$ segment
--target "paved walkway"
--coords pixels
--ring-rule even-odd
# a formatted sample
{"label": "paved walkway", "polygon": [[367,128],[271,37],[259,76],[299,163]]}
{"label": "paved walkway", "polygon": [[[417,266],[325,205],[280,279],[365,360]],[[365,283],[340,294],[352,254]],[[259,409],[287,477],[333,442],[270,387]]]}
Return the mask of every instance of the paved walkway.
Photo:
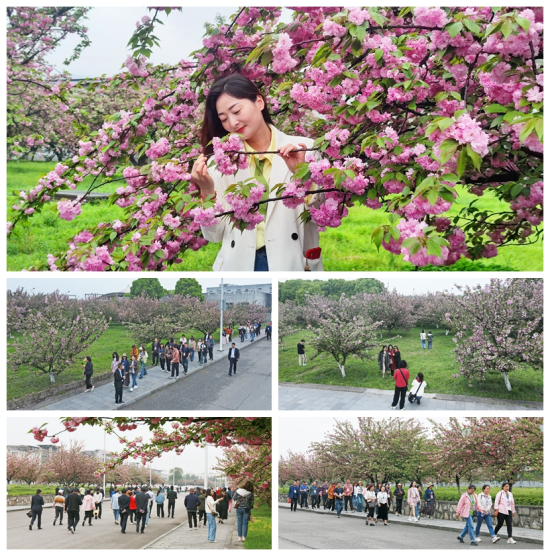
{"label": "paved walkway", "polygon": [[[214,359],[205,365],[199,365],[196,354],[193,362],[189,361],[188,375],[184,377],[181,363],[179,379],[168,379],[169,373],[165,372],[158,366],[147,369],[147,374],[142,380],[138,379],[138,388],[131,392],[129,387],[124,388],[123,400],[126,404],[130,404],[147,396],[157,391],[168,387],[174,383],[188,379],[195,373],[207,368],[221,359],[228,357],[227,344],[222,352],[218,351],[219,345],[215,345],[213,353]],[[113,410],[124,409],[126,405],[115,405],[115,393],[113,381],[97,387],[90,393],[83,392],[45,405],[32,407],[33,409],[56,410]],[[262,337],[254,342],[246,341],[242,344],[238,338],[236,344],[239,350],[244,350],[258,342],[267,341]],[[243,354],[240,358],[244,360],[247,356]],[[163,409],[162,406],[156,409]]]}
{"label": "paved walkway", "polygon": [[[385,390],[331,385],[280,383],[278,389],[280,410],[375,410],[389,410],[393,399],[393,390]],[[410,412],[442,410],[451,411],[477,411],[481,410],[492,411],[496,410],[501,411],[505,410],[522,411],[543,410],[543,404],[538,402],[506,400],[487,398],[441,394],[431,394],[425,393],[419,405],[405,401],[405,411]],[[322,393],[313,391],[326,390],[325,395],[318,395]],[[312,396],[315,392],[314,403]]]}
{"label": "paved walkway", "polygon": [[176,528],[168,532],[142,548],[147,549],[183,549],[187,550],[192,549],[231,549],[234,536],[236,544],[236,512],[232,511],[228,513],[229,519],[222,524],[217,523],[216,536],[216,543],[207,542],[208,525],[199,527],[197,531],[189,529],[188,522],[184,522]]}
{"label": "paved walkway", "polygon": [[[408,517],[400,516],[390,513],[388,523],[398,523],[401,525],[427,529],[436,529],[460,533],[464,527],[464,522],[438,519],[431,520],[426,518],[422,518],[417,522],[409,522]],[[539,530],[513,527],[513,539],[520,541],[537,544],[543,544],[543,531]],[[342,512],[341,517],[365,521],[365,513],[360,513]],[[327,516],[333,513],[323,509],[319,510],[301,509],[298,506],[298,512],[306,512],[309,514],[319,514]],[[502,540],[496,544],[506,545],[506,532],[505,528],[498,533]],[[481,530],[480,537],[483,540],[491,538],[485,525]],[[278,502],[279,508],[290,508],[290,504]]]}

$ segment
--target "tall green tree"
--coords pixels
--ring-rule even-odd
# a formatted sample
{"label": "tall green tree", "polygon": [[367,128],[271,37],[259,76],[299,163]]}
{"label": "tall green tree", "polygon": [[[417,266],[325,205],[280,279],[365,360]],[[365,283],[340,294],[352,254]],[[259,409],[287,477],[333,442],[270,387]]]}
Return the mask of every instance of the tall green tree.
{"label": "tall green tree", "polygon": [[130,292],[130,296],[131,298],[143,296],[147,296],[153,298],[158,299],[165,295],[166,291],[157,278],[141,278],[133,281]]}
{"label": "tall green tree", "polygon": [[181,278],[176,282],[174,293],[178,295],[186,296],[189,295],[197,298],[204,302],[204,296],[202,292],[202,287],[196,279],[192,278]]}

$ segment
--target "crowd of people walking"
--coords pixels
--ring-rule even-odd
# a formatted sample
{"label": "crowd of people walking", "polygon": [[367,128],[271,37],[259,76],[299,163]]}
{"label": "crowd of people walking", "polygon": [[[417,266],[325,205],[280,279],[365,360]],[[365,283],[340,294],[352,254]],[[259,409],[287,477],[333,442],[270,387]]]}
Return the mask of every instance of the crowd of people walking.
{"label": "crowd of people walking", "polygon": [[[433,521],[436,507],[436,500],[433,483],[429,483],[423,492],[421,485],[412,480],[406,493],[401,483],[397,483],[393,492],[389,483],[369,483],[364,486],[362,481],[352,482],[348,478],[345,483],[325,481],[319,484],[315,481],[309,484],[305,480],[300,484],[296,481],[289,487],[288,496],[291,511],[297,511],[298,503],[302,509],[321,509],[321,503],[325,511],[335,512],[339,519],[343,512],[366,514],[366,526],[373,526],[380,521],[387,527],[389,514],[393,507],[396,516],[403,516],[403,503],[406,499],[409,510],[408,522],[418,522],[422,515]],[[494,505],[490,494],[490,485],[483,485],[479,498],[475,493],[476,485],[470,485],[465,493],[461,496],[456,508],[456,517],[463,517],[466,525],[458,537],[459,542],[464,542],[464,537],[468,534],[472,545],[477,545],[481,540],[480,535],[481,527],[486,524],[493,543],[500,541],[497,532],[506,524],[509,545],[517,543],[512,536],[512,520],[516,513],[514,499],[508,482],[504,482],[495,498]],[[491,517],[497,518],[497,526],[493,529]],[[474,528],[474,516],[478,522]]]}
{"label": "crowd of people walking", "polygon": [[[254,504],[254,488],[252,482],[248,481],[234,492],[229,488],[190,488],[183,501],[186,512],[189,529],[195,531],[202,527],[207,528],[207,541],[215,543],[217,525],[225,523],[231,510],[235,509],[237,517],[238,541],[245,542]],[[143,534],[153,514],[153,506],[156,505],[156,519],[174,518],[179,489],[166,486],[153,487],[146,486],[111,487],[108,499],[113,516],[115,525],[120,526],[120,533],[126,534],[128,525],[135,525],[136,532]],[[75,535],[79,522],[83,526],[93,526],[93,521],[104,518],[103,505],[106,500],[104,491],[100,486],[89,488],[82,487],[57,488],[52,507],[54,511],[53,526],[66,524],[68,530]],[[33,529],[35,521],[38,529],[42,530],[42,516],[45,503],[41,489],[37,489],[31,500],[31,509],[27,514],[30,519],[29,530]],[[84,517],[81,523],[81,511]]]}

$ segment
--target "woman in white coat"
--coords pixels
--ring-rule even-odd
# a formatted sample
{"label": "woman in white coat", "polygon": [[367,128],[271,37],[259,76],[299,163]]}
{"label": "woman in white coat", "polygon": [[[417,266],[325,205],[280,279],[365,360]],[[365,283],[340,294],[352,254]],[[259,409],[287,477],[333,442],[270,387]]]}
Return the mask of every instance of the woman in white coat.
{"label": "woman in white coat", "polygon": [[[254,83],[242,75],[234,74],[218,80],[209,91],[206,102],[201,141],[205,154],[200,155],[193,166],[191,174],[193,181],[199,189],[203,199],[215,194],[226,210],[231,210],[225,199],[226,189],[234,183],[245,180],[261,172],[271,188],[270,198],[278,196],[273,186],[291,181],[297,165],[305,161],[305,151],[300,149],[312,148],[314,141],[308,138],[288,136],[274,127],[264,99]],[[223,243],[213,266],[213,271],[286,271],[323,270],[321,258],[306,259],[307,250],[319,247],[319,236],[316,223],[303,224],[300,218],[303,207],[292,209],[286,207],[279,201],[266,203],[265,219],[252,230],[240,231],[224,218],[217,224],[202,228],[203,235],[210,242]],[[245,150],[252,152],[275,151],[279,153],[250,156],[249,168],[237,170],[236,175],[223,175],[215,168],[208,168],[213,148],[209,143],[213,137],[223,137],[229,133],[239,133],[244,141]],[[318,201],[318,195],[309,195],[307,205]]]}

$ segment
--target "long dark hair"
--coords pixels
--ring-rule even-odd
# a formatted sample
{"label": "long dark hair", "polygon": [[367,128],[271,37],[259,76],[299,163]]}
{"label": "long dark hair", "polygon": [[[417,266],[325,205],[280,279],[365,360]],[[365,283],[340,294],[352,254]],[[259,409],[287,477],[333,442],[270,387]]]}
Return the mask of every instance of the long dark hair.
{"label": "long dark hair", "polygon": [[268,124],[273,123],[265,102],[265,98],[254,83],[245,76],[235,73],[220,79],[215,82],[211,88],[206,99],[204,119],[201,131],[201,143],[205,154],[209,155],[213,153],[213,146],[209,144],[213,137],[224,137],[228,132],[224,129],[217,112],[216,104],[220,96],[225,93],[237,99],[247,99],[255,103],[259,94],[264,100],[265,105],[262,113],[264,121]]}

